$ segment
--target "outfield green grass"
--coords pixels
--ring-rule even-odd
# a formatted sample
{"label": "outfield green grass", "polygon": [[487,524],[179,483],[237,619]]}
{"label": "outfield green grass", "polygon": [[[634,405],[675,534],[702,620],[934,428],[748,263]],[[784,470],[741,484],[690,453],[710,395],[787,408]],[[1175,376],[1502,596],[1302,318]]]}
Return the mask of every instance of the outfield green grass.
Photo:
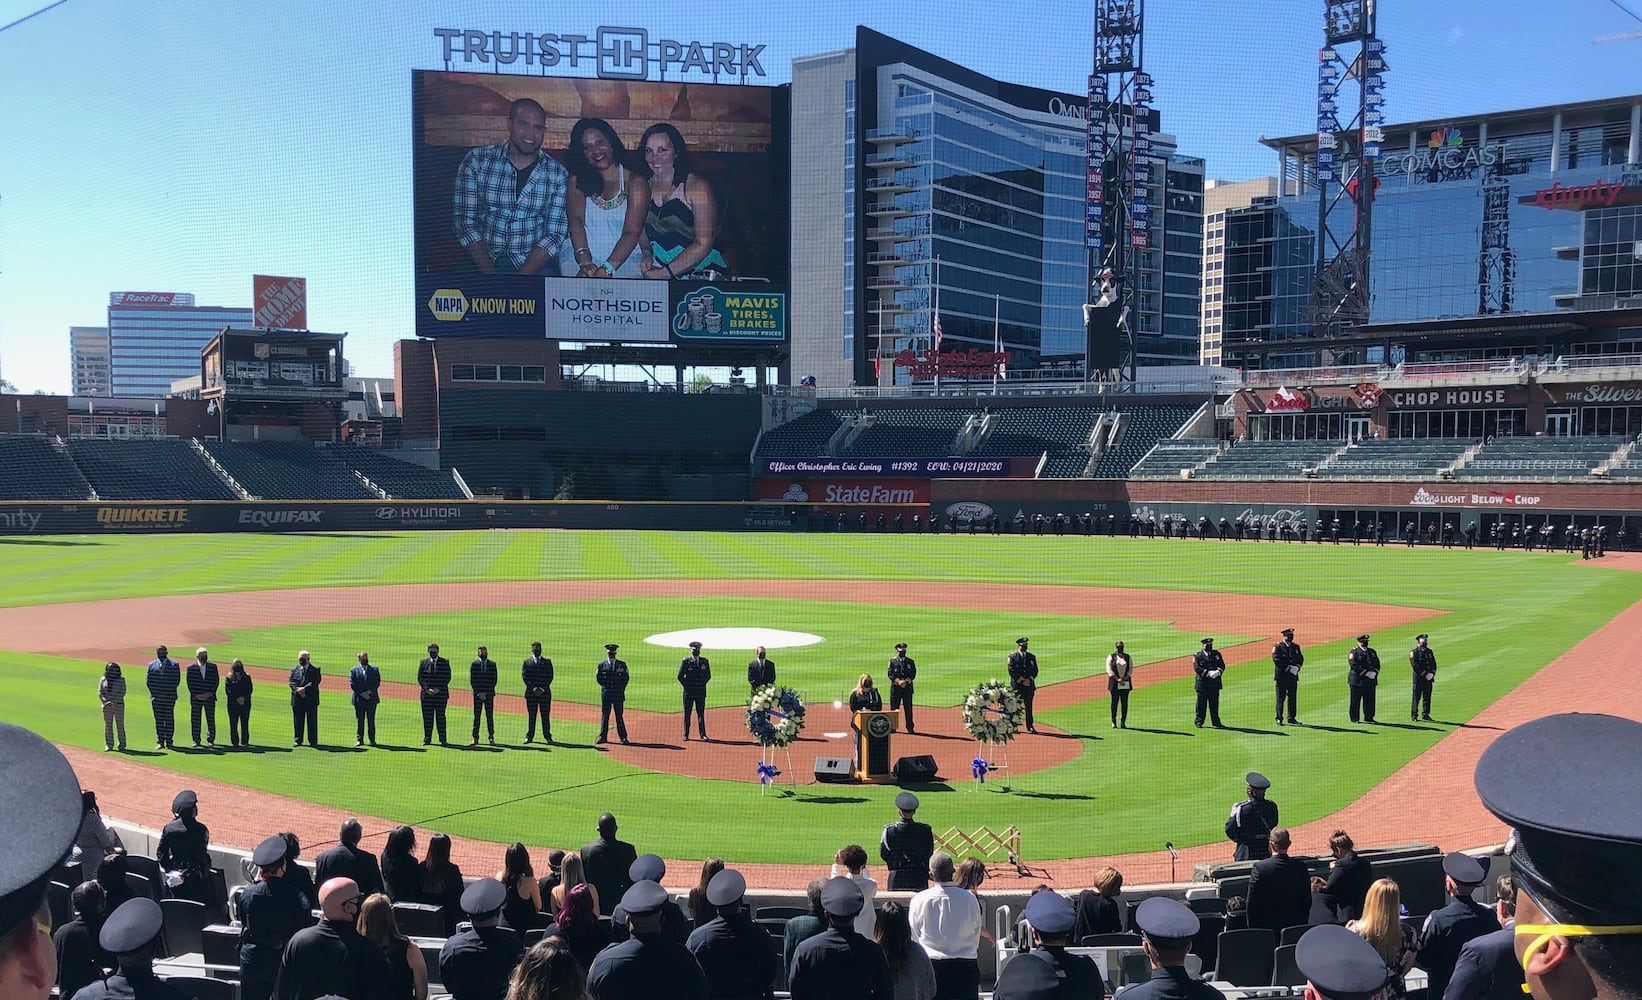
{"label": "outfield green grass", "polygon": [[[405,615],[374,594],[362,599],[359,621],[234,631],[213,657],[286,666],[297,648],[310,648],[333,679],[324,708],[327,735],[352,728],[338,676],[357,648],[368,648],[389,679],[406,680],[430,637],[460,666],[483,641],[511,679],[530,639],[539,636],[558,667],[555,701],[595,701],[590,676],[605,641],[618,641],[635,670],[631,707],[676,712],[678,651],[644,646],[643,635],[699,625],[761,625],[819,633],[824,644],[774,652],[784,681],[805,688],[818,704],[840,697],[860,671],[880,673],[896,639],[908,641],[920,663],[919,705],[953,704],[968,685],[999,673],[1014,636],[1028,632],[1052,680],[1099,673],[1111,639],[1124,636],[1141,664],[1194,652],[1197,637],[1169,626],[1182,610],[1161,601],[1150,621],[1099,618],[1101,608],[1043,608],[1030,615],[909,606],[921,581],[1040,583],[1192,591],[1191,602],[1243,601],[1262,595],[1350,600],[1437,609],[1440,619],[1374,640],[1388,666],[1379,716],[1398,721],[1407,690],[1404,654],[1413,631],[1431,630],[1441,666],[1435,715],[1451,722],[1467,720],[1642,595],[1642,577],[1543,553],[1085,538],[546,531],[323,535],[127,536],[0,540],[8,571],[0,582],[0,605],[16,606],[167,593],[198,593],[202,624],[210,624],[212,592],[400,583],[653,578],[867,580],[883,584],[873,604],[759,599],[619,599],[432,615]],[[1077,761],[979,790],[965,780],[925,794],[923,817],[938,828],[1020,825],[1028,858],[1074,857],[1215,841],[1247,769],[1272,776],[1288,824],[1342,808],[1440,738],[1449,727],[1356,729],[1345,724],[1344,642],[1308,646],[1300,715],[1340,731],[1271,729],[1271,672],[1259,667],[1229,673],[1222,716],[1252,732],[1192,730],[1189,679],[1137,691],[1130,723],[1156,731],[1110,732],[1103,700],[1042,713],[1042,721],[1084,736]],[[806,785],[793,795],[758,794],[751,747],[714,748],[746,759],[747,782],[708,781],[637,770],[591,749],[592,727],[556,721],[554,735],[574,745],[541,752],[337,753],[316,768],[311,752],[144,757],[154,765],[489,840],[566,845],[584,840],[598,812],[614,808],[634,841],[672,857],[732,856],[744,861],[816,862],[851,840],[869,843],[891,812],[893,788]],[[27,725],[64,744],[101,749],[95,663],[1,651],[9,678],[0,718]],[[710,651],[718,670],[710,704],[738,703],[746,651]],[[420,743],[415,704],[387,702],[378,720],[387,743]],[[258,736],[279,744],[288,731],[284,699],[272,691],[257,708]],[[127,716],[134,737],[148,730],[147,706],[134,694]],[[792,762],[806,781],[819,744],[804,744]],[[466,712],[451,713],[456,730],[466,732]],[[518,719],[498,722],[504,734],[523,728]]]}

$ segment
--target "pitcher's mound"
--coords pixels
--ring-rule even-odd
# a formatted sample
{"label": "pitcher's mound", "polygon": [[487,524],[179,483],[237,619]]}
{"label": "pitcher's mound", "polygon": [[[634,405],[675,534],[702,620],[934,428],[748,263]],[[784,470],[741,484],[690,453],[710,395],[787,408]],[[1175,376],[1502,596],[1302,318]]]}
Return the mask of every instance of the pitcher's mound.
{"label": "pitcher's mound", "polygon": [[809,633],[757,627],[704,627],[650,635],[644,640],[647,644],[672,648],[686,648],[691,641],[700,641],[706,651],[751,650],[760,645],[773,649],[807,646],[823,642],[823,637]]}

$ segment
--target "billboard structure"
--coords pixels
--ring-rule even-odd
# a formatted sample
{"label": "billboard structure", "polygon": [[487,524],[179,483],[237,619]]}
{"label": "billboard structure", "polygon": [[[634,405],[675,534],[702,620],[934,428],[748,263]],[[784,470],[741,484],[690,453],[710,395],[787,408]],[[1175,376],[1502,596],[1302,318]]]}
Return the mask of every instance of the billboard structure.
{"label": "billboard structure", "polygon": [[787,88],[419,71],[413,74],[416,330],[418,337],[531,337],[565,341],[736,347],[786,343],[789,269],[788,96]]}

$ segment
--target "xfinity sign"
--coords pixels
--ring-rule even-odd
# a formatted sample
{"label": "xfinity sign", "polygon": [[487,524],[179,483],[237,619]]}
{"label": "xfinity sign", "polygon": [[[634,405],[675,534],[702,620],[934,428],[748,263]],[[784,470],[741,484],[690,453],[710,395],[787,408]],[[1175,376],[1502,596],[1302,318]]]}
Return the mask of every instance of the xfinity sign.
{"label": "xfinity sign", "polygon": [[591,34],[440,28],[434,28],[447,69],[452,63],[543,68],[564,65],[577,70],[589,65],[600,79],[642,81],[694,74],[717,81],[722,77],[766,77],[760,60],[767,45],[652,37],[647,28],[600,26]]}

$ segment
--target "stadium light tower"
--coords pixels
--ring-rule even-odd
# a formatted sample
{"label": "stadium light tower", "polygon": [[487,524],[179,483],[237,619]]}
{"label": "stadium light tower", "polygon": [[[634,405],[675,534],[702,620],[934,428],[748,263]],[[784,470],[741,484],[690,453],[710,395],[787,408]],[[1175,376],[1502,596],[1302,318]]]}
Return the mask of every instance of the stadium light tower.
{"label": "stadium light tower", "polygon": [[[1343,328],[1367,323],[1371,311],[1370,267],[1373,199],[1376,186],[1374,163],[1381,153],[1384,61],[1384,44],[1376,36],[1376,0],[1324,0],[1324,47],[1319,51],[1316,180],[1319,197],[1316,274],[1304,317],[1317,337],[1336,336]],[[1351,213],[1347,224],[1339,218],[1348,206]]]}
{"label": "stadium light tower", "polygon": [[1154,171],[1163,169],[1151,149],[1156,119],[1150,103],[1152,78],[1143,70],[1144,0],[1095,0],[1092,71],[1088,83],[1086,166],[1086,245],[1091,283],[1086,319],[1088,353],[1085,378],[1135,381],[1137,361],[1132,283],[1139,270],[1139,254],[1151,247],[1151,208],[1146,190]]}

